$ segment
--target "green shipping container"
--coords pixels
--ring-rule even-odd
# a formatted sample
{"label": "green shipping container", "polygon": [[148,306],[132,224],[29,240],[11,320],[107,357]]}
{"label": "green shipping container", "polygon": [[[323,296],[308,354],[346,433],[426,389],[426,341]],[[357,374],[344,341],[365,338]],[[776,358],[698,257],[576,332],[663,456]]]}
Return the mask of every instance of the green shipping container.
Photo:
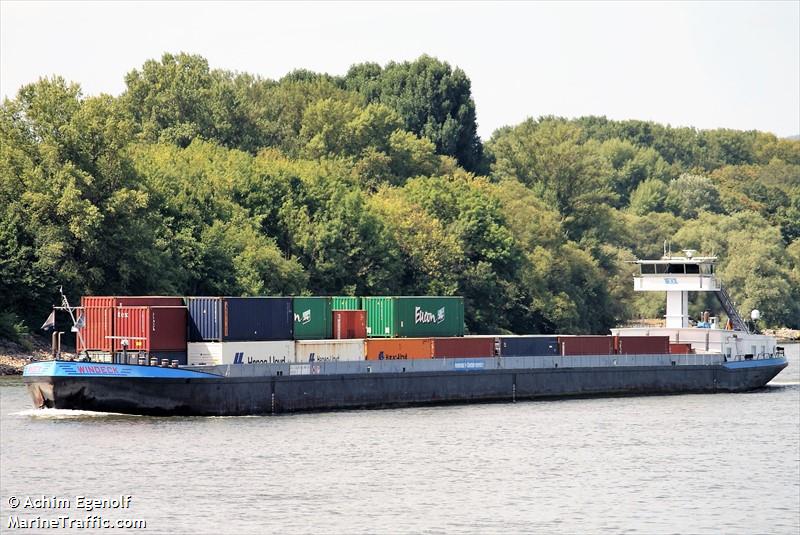
{"label": "green shipping container", "polygon": [[332,297],[293,297],[293,304],[294,328],[294,338],[299,340],[312,339],[328,339],[332,337]]}
{"label": "green shipping container", "polygon": [[333,296],[332,299],[332,310],[362,310],[362,305],[361,298],[354,296]]}
{"label": "green shipping container", "polygon": [[362,302],[367,313],[367,337],[399,337],[464,336],[464,303],[462,297],[433,296],[404,296],[402,297],[363,297]]}

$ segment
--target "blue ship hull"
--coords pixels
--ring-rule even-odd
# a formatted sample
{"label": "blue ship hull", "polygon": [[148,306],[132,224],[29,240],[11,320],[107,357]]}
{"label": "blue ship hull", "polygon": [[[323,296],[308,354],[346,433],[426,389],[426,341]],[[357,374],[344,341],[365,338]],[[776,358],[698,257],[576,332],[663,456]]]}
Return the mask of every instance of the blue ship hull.
{"label": "blue ship hull", "polygon": [[148,415],[197,415],[208,416],[274,414],[307,411],[392,407],[452,403],[500,402],[578,396],[598,396],[738,392],[762,388],[788,364],[784,357],[742,361],[707,363],[676,362],[673,356],[665,355],[660,359],[653,358],[624,361],[600,356],[568,360],[556,357],[546,362],[525,357],[500,359],[443,359],[436,361],[324,363],[315,364],[233,365],[186,368],[163,368],[146,366],[49,361],[25,366],[24,378],[36,407],[44,407]]}

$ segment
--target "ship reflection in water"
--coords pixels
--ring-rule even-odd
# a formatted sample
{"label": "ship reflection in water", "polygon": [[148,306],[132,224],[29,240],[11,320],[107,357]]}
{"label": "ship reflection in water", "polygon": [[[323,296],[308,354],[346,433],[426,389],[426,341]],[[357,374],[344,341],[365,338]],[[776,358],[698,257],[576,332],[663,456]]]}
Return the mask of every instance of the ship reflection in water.
{"label": "ship reflection in water", "polygon": [[797,533],[800,528],[799,436],[800,414],[800,345],[785,345],[790,365],[765,388],[746,394],[686,395],[588,399],[302,414],[284,418],[258,417],[158,418],[30,409],[30,399],[20,378],[0,381],[1,417],[0,511],[5,522],[10,514],[7,498],[12,495],[134,495],[129,515],[147,519],[148,531],[160,533],[403,533],[439,530],[449,533],[618,533],[629,529],[641,533]]}

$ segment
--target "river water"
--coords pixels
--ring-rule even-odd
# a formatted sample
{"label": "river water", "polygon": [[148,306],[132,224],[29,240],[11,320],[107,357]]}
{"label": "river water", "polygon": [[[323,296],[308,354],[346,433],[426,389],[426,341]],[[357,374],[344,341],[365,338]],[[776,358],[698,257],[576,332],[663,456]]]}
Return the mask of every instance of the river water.
{"label": "river water", "polygon": [[[342,412],[271,417],[159,418],[34,410],[19,377],[0,379],[0,532],[43,532],[20,528],[19,520],[64,518],[85,522],[145,520],[145,533],[217,534],[312,533],[644,533],[771,533],[795,535],[800,532],[800,345],[787,346],[791,364],[766,389],[746,394],[684,395],[591,399]],[[111,508],[117,501],[90,512],[79,507],[78,496],[119,500],[120,494],[132,497],[126,508]],[[48,497],[51,503],[25,502],[26,498]],[[68,499],[70,503],[53,503],[52,497]]]}

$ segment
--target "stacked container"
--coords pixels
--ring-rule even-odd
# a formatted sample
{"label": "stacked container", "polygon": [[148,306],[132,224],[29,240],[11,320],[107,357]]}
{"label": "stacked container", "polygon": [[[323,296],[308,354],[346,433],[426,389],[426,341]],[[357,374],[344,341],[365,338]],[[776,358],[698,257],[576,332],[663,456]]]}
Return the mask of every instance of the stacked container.
{"label": "stacked container", "polygon": [[333,338],[338,339],[362,339],[367,337],[366,311],[360,310],[336,310],[332,312],[333,320]]}
{"label": "stacked container", "polygon": [[431,345],[431,358],[456,358],[460,357],[469,358],[486,358],[494,356],[495,346],[495,342],[493,338],[476,337],[458,337],[454,338],[433,338]]}
{"label": "stacked container", "polygon": [[362,310],[362,301],[361,297],[353,296],[335,296],[331,298],[332,302],[332,310]]}
{"label": "stacked container", "polygon": [[688,354],[692,353],[692,345],[689,343],[669,343],[669,354]]}
{"label": "stacked container", "polygon": [[365,343],[367,360],[396,360],[446,358],[489,358],[494,356],[494,338],[476,337],[461,338],[455,337],[438,337],[436,338],[375,338],[367,339]]}
{"label": "stacked container", "polygon": [[[110,354],[120,349],[118,336],[134,336],[127,332],[117,332],[126,322],[118,322],[117,309],[130,306],[149,307],[183,307],[183,298],[174,296],[82,296],[81,307],[78,311],[78,317],[83,324],[77,345],[79,351],[101,352]],[[155,342],[151,344],[152,330],[144,326],[150,322],[149,318],[140,317],[141,328],[137,333],[141,335],[136,338],[148,338],[138,342],[140,346],[153,346],[152,352],[162,351],[161,346],[168,346],[164,351],[185,351],[185,310],[184,308],[182,326],[180,320],[176,322],[172,318],[172,313],[161,314],[162,319],[171,327],[162,327],[155,335]],[[183,356],[170,354],[164,358],[177,357],[178,362],[185,362],[185,353]],[[149,351],[129,346],[130,351]],[[170,341],[163,342],[165,335]]]}
{"label": "stacked container", "polygon": [[430,359],[432,354],[432,340],[428,338],[372,338],[365,341],[365,354],[367,360],[398,360],[421,359]]}
{"label": "stacked container", "polygon": [[613,337],[609,336],[557,336],[560,349],[560,354],[564,356],[591,355],[610,355],[614,353],[613,341]]}
{"label": "stacked container", "polygon": [[289,297],[188,297],[189,331],[188,358],[189,364],[250,364],[284,362],[294,362],[293,323],[293,299]]}
{"label": "stacked container", "polygon": [[252,341],[291,340],[293,336],[293,323],[292,298],[288,297],[187,297],[187,303],[189,314],[189,338],[190,342],[213,341]]}
{"label": "stacked container", "polygon": [[620,354],[670,354],[670,342],[668,336],[614,336],[615,353]]}
{"label": "stacked container", "polygon": [[79,352],[90,351],[97,351],[107,353],[111,353],[112,349],[113,323],[113,307],[109,306],[101,307],[97,306],[78,309],[77,320],[85,325],[80,332],[80,336],[77,336],[77,347]]}
{"label": "stacked container", "polygon": [[291,339],[283,341],[221,342],[194,342],[188,344],[188,365],[248,364],[295,362],[295,343]]}
{"label": "stacked container", "polygon": [[499,338],[499,352],[500,356],[508,357],[527,356],[554,356],[560,354],[558,339],[556,336],[544,335],[546,336],[527,335],[529,336],[504,336]]}
{"label": "stacked container", "polygon": [[367,313],[367,336],[393,338],[397,337],[456,336],[464,336],[464,303],[462,297],[424,296],[409,296],[405,297],[363,297],[362,304]]}
{"label": "stacked container", "polygon": [[[186,364],[186,356],[187,346],[186,337],[187,311],[185,307],[151,306],[118,306],[113,309],[115,336],[113,342],[113,349],[118,354],[123,351],[148,353],[148,358],[166,359],[171,362],[176,360],[178,364]],[[138,361],[138,355],[134,354],[129,357],[129,362],[134,363]]]}
{"label": "stacked container", "polygon": [[323,339],[330,338],[332,334],[332,297],[293,297],[293,318],[294,322],[293,331],[294,339],[298,340],[313,339]]}
{"label": "stacked container", "polygon": [[364,339],[344,339],[342,340],[299,340],[295,342],[295,362],[341,361],[360,361],[365,360],[365,350]]}

